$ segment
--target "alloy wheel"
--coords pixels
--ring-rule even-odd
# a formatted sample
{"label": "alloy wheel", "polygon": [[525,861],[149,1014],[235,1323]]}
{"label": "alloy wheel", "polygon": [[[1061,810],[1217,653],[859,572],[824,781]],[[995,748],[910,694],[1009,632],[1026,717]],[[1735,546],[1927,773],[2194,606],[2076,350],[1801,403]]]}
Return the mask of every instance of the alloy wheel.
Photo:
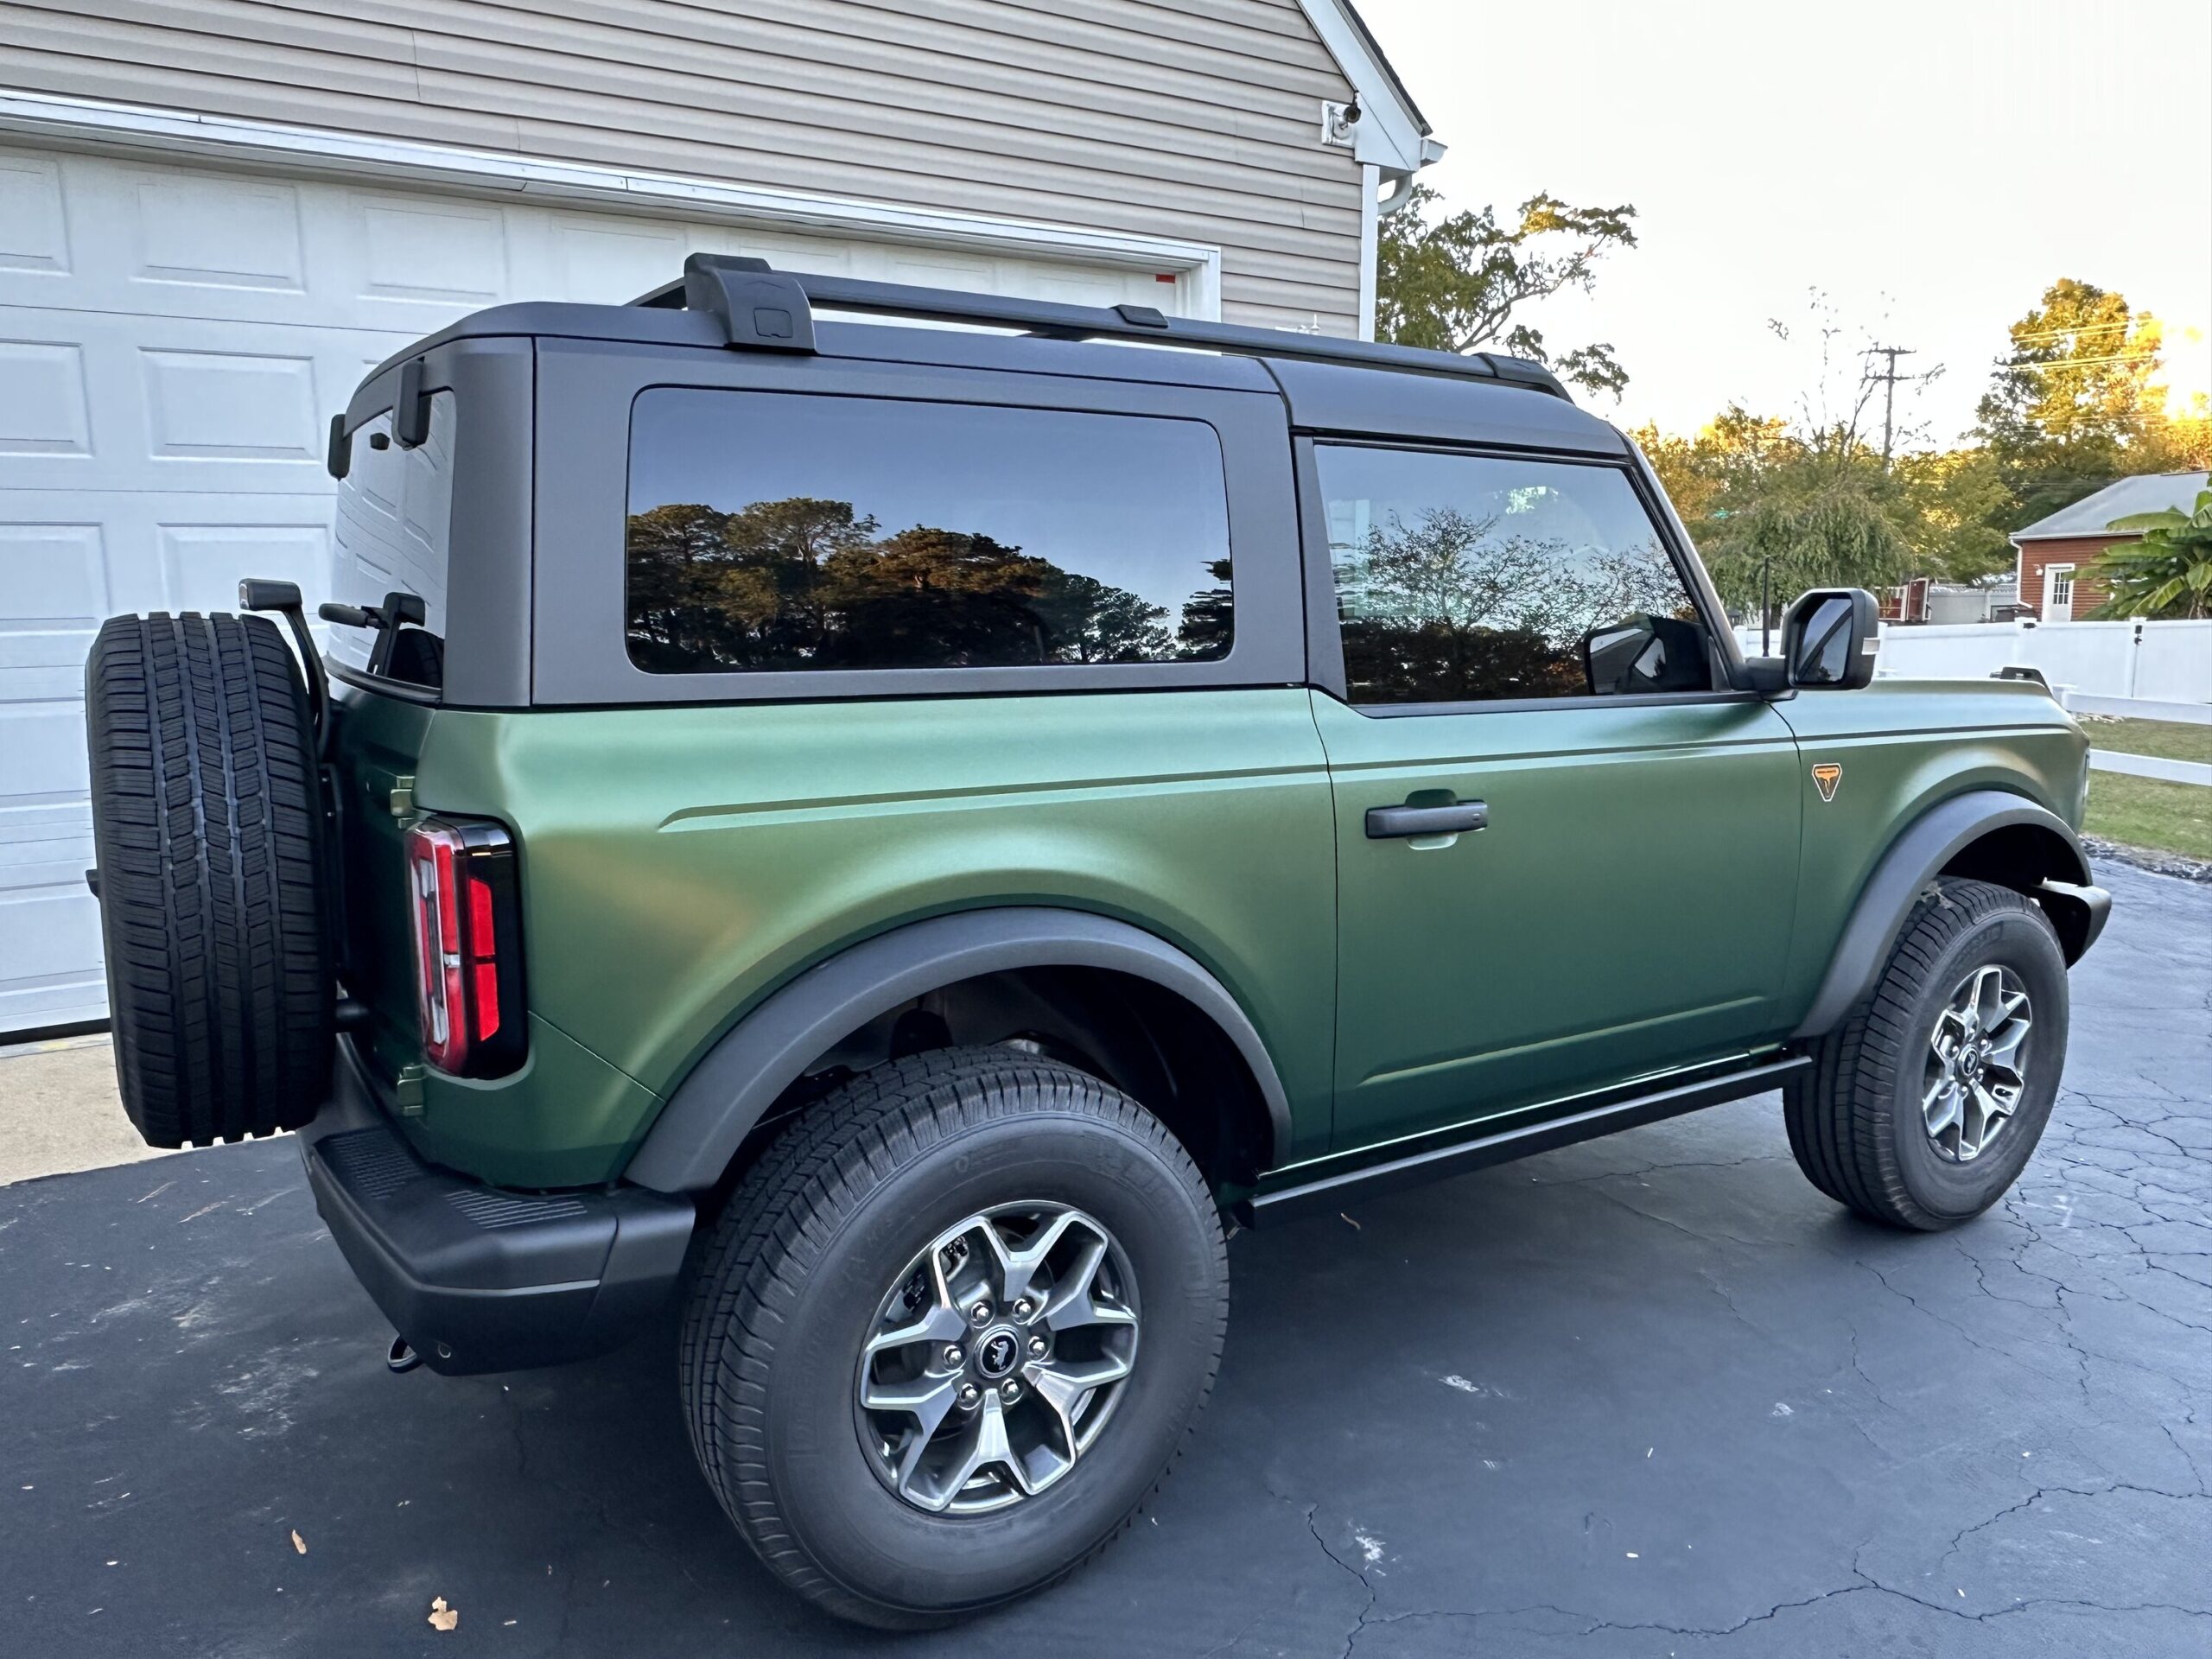
{"label": "alloy wheel", "polygon": [[1039,1493],[1065,1476],[1103,1433],[1128,1383],[1136,1356],[1139,1325],[1134,1275],[1118,1243],[1096,1219],[1063,1204],[1027,1200],[973,1214],[946,1230],[913,1258],[880,1302],[861,1357],[855,1404],[861,1445],[878,1476],[899,1498],[929,1513],[976,1513],[1002,1508]]}
{"label": "alloy wheel", "polygon": [[2026,1050],[2032,1027],[2032,1009],[2024,985],[2011,968],[1986,964],[1974,969],[1958,984],[1936,1020],[1924,1069],[1923,1111],[1926,1129],[1939,1154],[1955,1162],[1969,1162],[1986,1152],[2019,1106],[2026,1087]]}

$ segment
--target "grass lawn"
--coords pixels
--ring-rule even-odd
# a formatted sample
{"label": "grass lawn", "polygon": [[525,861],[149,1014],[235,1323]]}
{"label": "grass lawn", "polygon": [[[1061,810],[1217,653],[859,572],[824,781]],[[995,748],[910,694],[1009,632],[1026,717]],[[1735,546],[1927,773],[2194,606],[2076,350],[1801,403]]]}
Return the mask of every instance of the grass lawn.
{"label": "grass lawn", "polygon": [[[2173,783],[2096,770],[2091,773],[2084,830],[2089,834],[2110,841],[2212,861],[2212,786]],[[2160,725],[2164,731],[2212,731],[2209,728]],[[2147,728],[2159,723],[2130,721],[2122,724]],[[2161,753],[2154,750],[2134,750],[2138,753]]]}
{"label": "grass lawn", "polygon": [[2212,726],[2135,719],[2108,720],[2077,715],[2093,747],[2110,751],[2212,764]]}

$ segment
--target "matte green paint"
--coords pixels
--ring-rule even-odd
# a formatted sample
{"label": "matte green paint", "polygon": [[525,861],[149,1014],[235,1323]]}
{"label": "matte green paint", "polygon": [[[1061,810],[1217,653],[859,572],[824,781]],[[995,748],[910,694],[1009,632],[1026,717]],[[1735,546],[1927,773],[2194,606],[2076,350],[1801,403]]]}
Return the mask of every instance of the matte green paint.
{"label": "matte green paint", "polygon": [[[1782,998],[1788,1030],[1808,1009],[1856,898],[1884,853],[1906,826],[1943,800],[1974,789],[1993,788],[2024,795],[2079,830],[2088,744],[2081,728],[2045,690],[2029,681],[1878,681],[1862,691],[1807,691],[1775,706],[1796,736],[1803,762],[1800,771],[1805,832],[1798,922]],[[1843,767],[1833,803],[1823,803],[1810,779],[1810,767],[1828,761]]]}
{"label": "matte green paint", "polygon": [[[2077,821],[2087,742],[2052,700],[2027,683],[1882,682],[1865,691],[1643,705],[1590,702],[1376,718],[1300,688],[483,714],[353,697],[340,742],[358,984],[385,1017],[374,1049],[389,1063],[418,1054],[392,783],[411,773],[417,809],[499,817],[520,843],[531,1059],[514,1077],[471,1084],[431,1073],[408,1132],[429,1157],[514,1186],[587,1184],[616,1177],[659,1105],[721,1033],[791,976],[862,939],[921,917],[999,905],[1060,905],[1123,918],[1190,951],[1238,998],[1274,1058],[1294,1115],[1291,1163],[1777,1043],[1804,1014],[1860,887],[1888,844],[1919,812],[1967,788],[2008,788]],[[1427,843],[1364,838],[1369,806],[1485,799],[1491,828]],[[1809,772],[1822,760],[1845,767],[1834,803],[1821,801]]]}
{"label": "matte green paint", "polygon": [[[995,905],[1059,905],[1126,919],[1187,950],[1236,993],[1274,1059],[1291,1104],[1300,1154],[1325,1149],[1330,1114],[1335,924],[1333,830],[1323,757],[1305,690],[1281,690],[649,708],[496,715],[447,710],[431,715],[414,762],[420,809],[501,818],[521,847],[525,972],[531,1014],[652,1095],[664,1096],[738,1016],[798,972],[862,939],[923,917]],[[457,1168],[517,1185],[556,1147],[573,1146],[589,1180],[613,1177],[646,1124],[632,1096],[603,1083],[575,1099],[529,1072],[490,1086],[430,1078],[417,1142]],[[395,909],[406,902],[395,856],[381,882]]]}
{"label": "matte green paint", "polygon": [[[1796,895],[1800,802],[1796,744],[1771,706],[1755,699],[1640,705],[1592,697],[1553,704],[1376,716],[1317,696],[1315,708],[1338,793],[1341,931],[1335,1141],[1339,1149],[1502,1111],[1649,1071],[1740,1051],[1772,1034]],[[1483,830],[1426,840],[1366,840],[1363,818],[1370,807],[1485,801],[1491,822]]]}

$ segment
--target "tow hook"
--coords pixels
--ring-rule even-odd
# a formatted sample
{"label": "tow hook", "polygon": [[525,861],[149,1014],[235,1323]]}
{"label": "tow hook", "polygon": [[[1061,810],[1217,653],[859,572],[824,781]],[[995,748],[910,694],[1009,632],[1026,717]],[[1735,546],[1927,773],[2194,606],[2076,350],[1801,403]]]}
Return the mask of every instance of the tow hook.
{"label": "tow hook", "polygon": [[395,1335],[388,1351],[385,1362],[390,1373],[402,1375],[416,1369],[423,1363],[423,1357],[416,1351],[404,1337]]}

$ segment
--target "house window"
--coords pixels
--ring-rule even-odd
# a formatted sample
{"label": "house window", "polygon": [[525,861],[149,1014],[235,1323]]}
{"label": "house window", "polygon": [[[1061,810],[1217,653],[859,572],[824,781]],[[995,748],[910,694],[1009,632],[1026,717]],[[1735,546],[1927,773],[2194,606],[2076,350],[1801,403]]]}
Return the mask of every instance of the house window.
{"label": "house window", "polygon": [[2075,565],[2068,563],[2047,566],[2045,574],[2046,588],[2045,620],[2071,619]]}

